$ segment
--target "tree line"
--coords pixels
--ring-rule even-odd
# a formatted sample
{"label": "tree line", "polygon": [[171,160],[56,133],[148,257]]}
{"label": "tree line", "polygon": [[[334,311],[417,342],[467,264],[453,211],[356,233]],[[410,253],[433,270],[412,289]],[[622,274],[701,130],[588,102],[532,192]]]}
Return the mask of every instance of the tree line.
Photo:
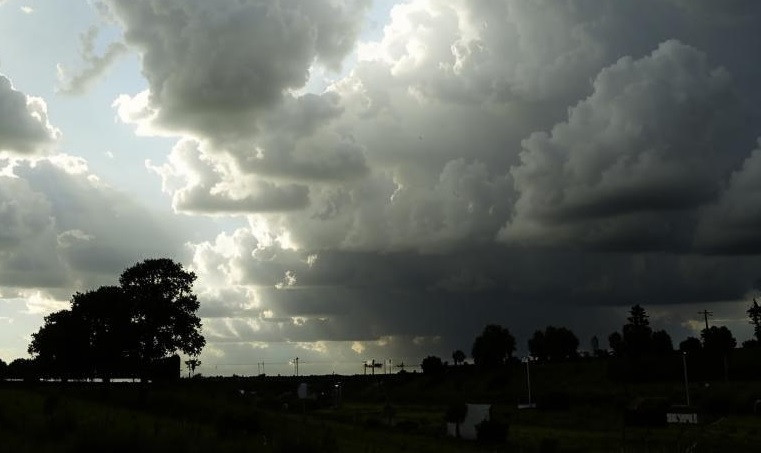
{"label": "tree line", "polygon": [[[608,349],[601,348],[599,340],[595,335],[590,341],[592,357],[614,356],[619,358],[636,359],[671,355],[675,350],[671,337],[665,330],[652,330],[646,310],[641,305],[637,304],[630,308],[626,323],[622,327],[621,331],[612,332],[608,337]],[[512,359],[516,349],[516,340],[509,330],[499,325],[492,324],[486,326],[481,334],[476,337],[471,349],[471,355],[474,365],[481,368],[494,368],[502,366]],[[564,327],[547,326],[544,330],[536,330],[527,343],[528,349],[532,360],[545,361],[559,361],[579,358],[579,339],[572,331]],[[704,353],[716,355],[725,355],[737,347],[737,342],[732,333],[726,326],[711,326],[701,331],[700,338],[690,337],[679,343],[678,350],[687,353]],[[749,322],[754,326],[754,338],[742,343],[742,347],[750,349],[761,348],[761,308],[755,298],[747,312]],[[427,374],[436,374],[442,371],[449,365],[438,356],[427,356],[421,363],[422,371]],[[464,352],[458,349],[451,354],[455,366],[465,363],[466,356]]]}
{"label": "tree line", "polygon": [[[200,332],[201,322],[196,313],[200,305],[191,288],[197,276],[170,259],[148,259],[125,270],[120,277],[118,286],[103,286],[95,290],[74,294],[70,301],[71,307],[46,316],[42,327],[33,335],[28,350],[32,359],[16,359],[10,365],[0,360],[0,378],[4,377],[103,378],[144,376],[156,364],[179,351],[191,357],[186,363],[191,372],[201,363],[196,358],[206,343]],[[670,335],[664,330],[652,330],[646,310],[640,304],[631,307],[623,328],[608,335],[608,348],[603,349],[596,335],[591,340],[591,355],[597,357],[610,356],[633,359],[668,355],[675,351]],[[470,351],[474,364],[481,368],[495,368],[503,365],[513,358],[517,341],[507,328],[491,323],[475,339]],[[544,330],[535,331],[527,345],[532,359],[543,361],[559,361],[578,358],[580,339],[566,327],[547,326]],[[687,353],[727,354],[737,346],[737,341],[726,326],[711,326],[701,331],[700,338],[690,337],[679,343],[678,350]],[[746,314],[754,328],[754,338],[742,343],[743,348],[761,348],[761,309],[755,297]],[[420,363],[424,373],[438,373],[449,365],[439,357],[429,355]],[[452,353],[454,366],[464,364],[467,356],[461,349]]]}
{"label": "tree line", "polygon": [[196,274],[184,270],[181,265],[169,259],[148,259],[126,269],[120,276],[118,286],[103,286],[87,292],[74,294],[70,301],[70,308],[49,314],[44,319],[44,324],[33,336],[28,349],[31,359],[17,359],[8,366],[0,360],[0,376],[6,374],[16,377],[38,377],[67,379],[100,378],[107,380],[118,377],[146,377],[169,364],[169,374],[176,361],[179,370],[179,358],[171,362],[166,360],[178,351],[193,357],[198,356],[206,342],[200,331],[201,322],[196,313],[200,305],[192,289]]}

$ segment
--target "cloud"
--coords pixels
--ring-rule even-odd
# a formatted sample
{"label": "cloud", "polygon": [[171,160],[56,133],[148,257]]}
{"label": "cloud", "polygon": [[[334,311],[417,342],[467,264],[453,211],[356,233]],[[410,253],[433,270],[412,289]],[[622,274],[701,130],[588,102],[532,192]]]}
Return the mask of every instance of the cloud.
{"label": "cloud", "polygon": [[[59,155],[54,159],[42,159],[35,162],[21,162],[16,165],[11,176],[0,176],[0,281],[0,286],[7,288],[41,288],[55,299],[66,300],[75,290],[86,290],[104,284],[112,284],[123,269],[142,259],[155,256],[181,257],[183,248],[181,236],[162,225],[163,220],[131,201],[124,195],[102,184],[88,171],[83,161]],[[77,160],[76,165],[66,161]]]}
{"label": "cloud", "polygon": [[761,251],[761,238],[758,233],[761,222],[761,163],[761,148],[755,148],[744,161],[741,168],[732,174],[728,185],[722,193],[716,203],[706,206],[702,213],[696,236],[696,246],[701,250],[713,253],[746,254],[758,255]]}
{"label": "cloud", "polygon": [[15,155],[32,155],[45,153],[60,136],[60,131],[48,122],[47,105],[43,99],[26,95],[14,89],[10,79],[0,74],[0,155],[9,153]]}
{"label": "cloud", "polygon": [[[757,153],[749,154],[759,136],[761,67],[751,58],[761,37],[758,2],[712,4],[674,0],[621,1],[602,5],[596,1],[485,2],[417,0],[395,6],[380,41],[356,44],[357,56],[325,91],[309,94],[310,67],[338,65],[355,45],[363,8],[337,2],[281,2],[281,9],[262,2],[108,2],[124,30],[124,43],[139,51],[148,90],[120,97],[115,103],[120,118],[142,134],[180,136],[165,162],[148,162],[179,212],[238,216],[248,224],[191,245],[205,322],[216,354],[238,357],[261,352],[262,342],[275,342],[266,354],[297,354],[304,342],[321,342],[313,352],[356,359],[355,340],[367,354],[382,353],[381,339],[395,338],[399,350],[414,351],[414,337],[443,340],[421,343],[446,355],[454,346],[466,350],[487,319],[510,326],[520,337],[545,323],[567,324],[583,337],[609,334],[612,306],[631,304],[707,303],[742,299],[757,276],[758,256],[731,256],[752,249]],[[332,47],[317,43],[328,30]]]}
{"label": "cloud", "polygon": [[704,53],[675,41],[663,42],[651,55],[638,60],[626,57],[600,72],[594,82],[592,95],[569,110],[568,120],[553,127],[551,133],[534,133],[524,141],[520,164],[511,170],[519,196],[513,218],[499,234],[507,242],[535,241],[541,244],[574,243],[600,247],[668,248],[689,246],[689,211],[715,198],[721,186],[721,181],[743,156],[730,147],[740,114],[729,74],[721,68],[709,68]]}
{"label": "cloud", "polygon": [[308,187],[299,184],[274,182],[251,177],[238,171],[234,162],[220,159],[214,160],[205,149],[204,144],[191,140],[185,140],[178,143],[173,149],[168,162],[158,167],[148,162],[147,167],[162,177],[164,191],[173,195],[173,208],[178,211],[215,214],[224,213],[282,211],[304,208],[308,203]]}
{"label": "cloud", "polygon": [[338,69],[343,58],[352,48],[360,26],[360,20],[370,2],[364,1],[320,1],[273,3],[267,1],[227,2],[210,3],[202,1],[111,0],[107,2],[122,25],[126,43],[141,52],[143,73],[148,81],[150,90],[149,107],[157,112],[155,122],[164,128],[220,137],[239,136],[242,130],[255,129],[257,120],[267,109],[277,105],[289,90],[299,89],[306,84],[311,66],[316,62],[333,69]]}
{"label": "cloud", "polygon": [[126,53],[127,47],[122,42],[113,42],[108,45],[102,55],[97,55],[95,49],[95,41],[98,35],[99,31],[98,27],[93,26],[79,36],[81,45],[80,53],[85,66],[73,74],[69,74],[67,70],[60,65],[58,67],[58,77],[61,84],[60,91],[69,94],[81,94],[85,92],[93,82],[99,78],[118,57]]}

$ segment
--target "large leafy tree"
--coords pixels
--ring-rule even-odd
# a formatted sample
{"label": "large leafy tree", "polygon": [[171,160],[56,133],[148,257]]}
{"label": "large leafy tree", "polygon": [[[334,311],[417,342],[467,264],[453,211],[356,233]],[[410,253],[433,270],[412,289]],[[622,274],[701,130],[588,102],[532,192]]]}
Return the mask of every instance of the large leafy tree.
{"label": "large leafy tree", "polygon": [[689,353],[694,353],[698,352],[702,350],[702,345],[701,341],[697,338],[691,336],[679,343],[679,351]]}
{"label": "large leafy tree", "polygon": [[653,332],[651,339],[651,352],[657,355],[666,355],[672,353],[674,349],[672,340],[669,334],[664,330],[659,330]]}
{"label": "large leafy tree", "polygon": [[701,333],[701,337],[703,341],[703,347],[705,351],[722,354],[728,353],[736,347],[737,343],[730,330],[725,326],[718,327],[712,325],[709,329],[704,329]]}
{"label": "large leafy tree", "polygon": [[445,366],[440,357],[434,356],[428,356],[422,360],[421,364],[421,368],[424,374],[429,375],[437,375],[443,373],[445,369]]}
{"label": "large leafy tree", "polygon": [[63,310],[47,316],[44,325],[33,335],[29,350],[43,369],[60,376],[74,375],[86,373],[108,378],[138,366],[143,368],[152,362],[179,351],[191,356],[197,356],[206,343],[200,332],[201,323],[196,314],[199,304],[191,289],[196,276],[169,259],[149,259],[126,269],[120,279],[121,286],[107,286],[72,296],[71,310]]}
{"label": "large leafy tree", "polygon": [[615,355],[619,357],[625,355],[625,346],[623,340],[623,338],[619,332],[614,332],[609,335],[608,339],[609,345]]}
{"label": "large leafy tree", "polygon": [[36,357],[38,364],[45,373],[61,377],[77,377],[89,374],[91,371],[92,355],[90,347],[88,330],[83,319],[77,316],[71,310],[62,310],[48,315],[44,318],[44,326],[36,333],[32,334],[32,340],[28,348],[28,352]]}
{"label": "large leafy tree", "polygon": [[511,357],[515,349],[515,339],[509,330],[499,325],[492,324],[485,327],[481,335],[476,338],[473,345],[471,354],[476,365],[487,368],[500,366],[505,363],[506,358]]}
{"label": "large leafy tree", "polygon": [[133,328],[132,320],[134,304],[126,295],[122,288],[114,286],[105,286],[93,291],[75,294],[71,301],[72,306],[71,311],[83,324],[87,332],[90,356],[94,366],[99,375],[107,377],[117,373],[120,368],[128,367],[137,360],[137,344]]}
{"label": "large leafy tree", "polygon": [[181,265],[169,259],[148,259],[125,270],[120,277],[120,285],[132,305],[131,323],[136,335],[137,351],[141,361],[146,362],[165,357],[177,351],[193,356],[198,355],[205,344],[205,338],[200,334],[201,322],[196,312],[200,304],[191,289],[196,278],[195,274],[184,270]]}
{"label": "large leafy tree", "polygon": [[528,342],[529,350],[532,356],[539,358],[541,360],[563,360],[577,356],[577,352],[579,345],[579,341],[575,334],[570,330],[564,327],[559,327],[549,326],[543,331],[537,330]]}
{"label": "large leafy tree", "polygon": [[455,350],[452,355],[453,361],[455,366],[456,366],[463,363],[466,358],[466,357],[465,353],[461,350]]}
{"label": "large leafy tree", "polygon": [[667,332],[662,330],[653,332],[649,322],[649,318],[644,308],[641,305],[637,304],[631,307],[629,316],[622,329],[622,333],[614,332],[609,337],[610,346],[614,351],[617,356],[626,356],[631,358],[635,358],[651,354],[667,354],[673,352],[673,346],[672,341]]}

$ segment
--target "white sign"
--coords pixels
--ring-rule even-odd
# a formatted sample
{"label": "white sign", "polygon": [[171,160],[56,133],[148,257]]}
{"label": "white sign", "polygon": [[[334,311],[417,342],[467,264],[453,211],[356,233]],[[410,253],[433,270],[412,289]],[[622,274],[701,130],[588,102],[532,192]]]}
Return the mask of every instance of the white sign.
{"label": "white sign", "polygon": [[698,423],[698,413],[667,413],[667,422],[670,423],[694,424]]}

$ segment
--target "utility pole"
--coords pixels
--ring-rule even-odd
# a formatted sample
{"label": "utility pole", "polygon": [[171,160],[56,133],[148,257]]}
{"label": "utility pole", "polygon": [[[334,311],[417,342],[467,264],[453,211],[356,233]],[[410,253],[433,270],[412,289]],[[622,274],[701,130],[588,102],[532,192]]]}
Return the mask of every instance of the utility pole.
{"label": "utility pole", "polygon": [[690,397],[689,390],[688,377],[687,370],[686,357],[687,353],[683,351],[682,353],[683,365],[684,377],[685,385],[685,389],[687,405],[689,408],[690,404]]}
{"label": "utility pole", "polygon": [[713,313],[707,310],[703,310],[703,311],[697,313],[704,316],[705,324],[705,328],[707,331],[709,327],[708,322],[708,318],[714,315],[713,314]]}
{"label": "utility pole", "polygon": [[299,358],[297,357],[296,357],[293,362],[294,366],[295,376],[299,376],[299,372],[298,367]]}
{"label": "utility pole", "polygon": [[528,399],[528,403],[524,406],[519,404],[519,408],[533,408],[536,406],[532,403],[531,392],[530,369],[531,356],[525,356],[522,360],[526,365],[526,377],[527,383]]}
{"label": "utility pole", "polygon": [[526,359],[526,373],[527,379],[528,397],[528,401],[529,407],[531,404],[531,393],[530,372],[530,368],[529,363],[530,365],[530,359]]}

